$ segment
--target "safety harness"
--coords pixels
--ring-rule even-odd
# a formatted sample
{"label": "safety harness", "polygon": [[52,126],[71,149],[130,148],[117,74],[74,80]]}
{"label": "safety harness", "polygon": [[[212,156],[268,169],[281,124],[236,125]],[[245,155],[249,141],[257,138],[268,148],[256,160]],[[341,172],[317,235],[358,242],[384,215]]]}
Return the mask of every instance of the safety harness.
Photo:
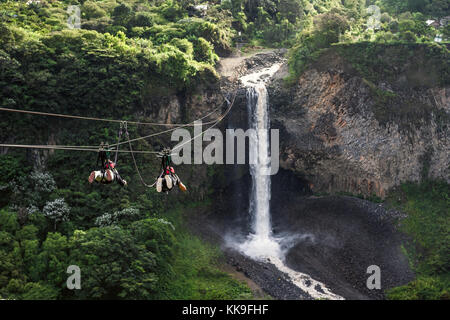
{"label": "safety harness", "polygon": [[120,143],[124,128],[127,133],[127,125],[126,121],[124,121],[120,123],[120,126],[118,136],[117,145],[114,160],[114,166],[111,166],[110,161],[110,150],[109,145],[108,143],[104,144],[102,141],[99,148],[99,154],[98,159],[100,159],[101,163],[101,169],[102,175],[101,180],[100,182],[105,184],[112,183],[106,179],[106,170],[109,169],[114,169],[117,164]]}

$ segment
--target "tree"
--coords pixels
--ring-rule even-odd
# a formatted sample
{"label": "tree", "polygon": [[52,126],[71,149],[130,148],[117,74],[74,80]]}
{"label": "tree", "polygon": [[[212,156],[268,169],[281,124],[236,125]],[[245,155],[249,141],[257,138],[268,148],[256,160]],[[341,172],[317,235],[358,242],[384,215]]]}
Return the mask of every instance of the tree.
{"label": "tree", "polygon": [[444,27],[443,31],[443,35],[444,39],[449,40],[450,38],[450,24],[448,24],[448,25]]}
{"label": "tree", "polygon": [[147,250],[155,254],[155,260],[157,261],[156,270],[158,270],[158,274],[170,272],[172,258],[176,248],[177,243],[174,234],[175,229],[171,223],[162,219],[153,218],[137,221],[131,224],[129,228],[136,241],[144,245]]}
{"label": "tree", "polygon": [[417,37],[416,36],[413,32],[409,31],[405,31],[401,33],[400,34],[400,39],[409,42],[415,42],[417,41]]}
{"label": "tree", "polygon": [[117,227],[106,227],[102,228],[93,228],[86,231],[76,231],[71,240],[73,247],[70,257],[70,263],[79,266],[81,271],[83,289],[73,293],[77,298],[86,299],[150,299],[156,289],[157,279],[155,272],[155,255],[134,239],[128,230]]}
{"label": "tree", "polygon": [[151,27],[153,24],[153,17],[151,13],[147,12],[138,12],[130,21],[130,25],[133,27]]}
{"label": "tree", "polygon": [[389,14],[390,13],[385,12],[384,11],[381,15],[380,19],[381,23],[390,23],[392,19],[391,18]]}
{"label": "tree", "polygon": [[339,40],[339,36],[349,29],[350,27],[345,17],[337,13],[328,12],[328,13],[317,15],[314,19],[314,32],[321,46],[326,47],[333,43],[337,43]]}
{"label": "tree", "polygon": [[121,4],[115,7],[112,14],[114,24],[122,26],[126,26],[131,18],[132,16],[132,8],[126,3],[121,3]]}
{"label": "tree", "polygon": [[426,11],[434,16],[441,17],[450,15],[450,2],[447,0],[431,0],[429,4],[426,7]]}
{"label": "tree", "polygon": [[242,11],[244,3],[244,0],[230,0],[231,2],[231,9],[233,16],[233,17],[237,17],[238,13]]}
{"label": "tree", "polygon": [[187,55],[192,59],[193,57],[194,50],[192,42],[186,39],[175,38],[170,41],[170,44],[174,46]]}
{"label": "tree", "polygon": [[101,8],[93,1],[86,1],[83,5],[81,9],[84,18],[89,19],[95,19],[104,17],[107,15],[106,11]]}
{"label": "tree", "polygon": [[402,32],[411,31],[413,30],[415,26],[415,22],[413,20],[407,19],[405,20],[401,20],[399,23],[399,31]]}
{"label": "tree", "polygon": [[37,171],[35,171],[31,173],[30,178],[34,186],[35,191],[43,193],[49,194],[55,190],[56,188],[56,184],[51,174]]}
{"label": "tree", "polygon": [[96,225],[103,227],[114,225],[121,223],[125,223],[129,224],[131,221],[135,221],[136,220],[140,217],[140,213],[139,209],[133,208],[127,208],[120,211],[117,211],[112,214],[108,213],[106,213],[96,219]]}
{"label": "tree", "polygon": [[26,300],[56,300],[59,296],[59,290],[52,286],[44,283],[38,282],[29,282],[24,286],[23,293],[20,298]]}
{"label": "tree", "polygon": [[201,62],[205,62],[214,65],[219,58],[218,57],[214,52],[214,48],[212,44],[202,37],[198,37],[194,42],[194,58],[195,60]]}
{"label": "tree", "polygon": [[57,222],[67,221],[70,212],[70,208],[69,207],[63,198],[60,198],[53,201],[47,202],[48,203],[44,206],[43,211],[44,215],[54,221],[54,227],[56,231],[56,226]]}
{"label": "tree", "polygon": [[279,11],[280,12],[282,17],[286,18],[291,23],[295,23],[297,19],[300,19],[303,13],[302,3],[301,0],[280,0],[278,5]]}
{"label": "tree", "polygon": [[[46,239],[42,245],[42,249],[38,257],[34,266],[36,273],[39,273],[39,280],[46,280],[46,283],[60,290],[65,287],[65,283],[67,276],[66,269],[71,264],[69,260],[70,244],[67,237],[57,232],[53,233],[48,233]],[[32,280],[37,281],[37,278]]]}
{"label": "tree", "polygon": [[414,12],[423,12],[428,4],[429,4],[429,0],[407,0],[409,10],[413,11]]}

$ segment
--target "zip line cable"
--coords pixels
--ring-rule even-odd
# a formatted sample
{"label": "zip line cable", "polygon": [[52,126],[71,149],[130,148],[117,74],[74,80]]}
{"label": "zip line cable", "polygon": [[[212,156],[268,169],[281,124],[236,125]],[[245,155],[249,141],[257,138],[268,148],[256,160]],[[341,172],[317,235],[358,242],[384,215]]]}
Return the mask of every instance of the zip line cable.
{"label": "zip line cable", "polygon": [[[213,111],[202,117],[189,123],[173,128],[161,131],[142,137],[144,139],[160,135],[171,132],[183,127],[193,126],[195,121],[203,120],[204,119],[208,117],[217,111],[220,107],[216,107]],[[69,149],[72,148],[76,149],[77,148],[83,148],[92,149],[99,148],[96,146],[74,146],[54,145],[57,147],[61,147]],[[117,147],[121,145],[128,143],[126,142],[120,142],[122,143],[117,143],[109,145],[109,147]],[[133,142],[142,139],[138,138],[130,141]],[[213,122],[213,121],[203,123],[207,125]],[[124,121],[122,122],[126,122],[128,121]]]}
{"label": "zip line cable", "polygon": [[[59,150],[80,151],[97,152],[99,151],[98,147],[94,149],[82,148],[78,148],[70,147],[70,148],[58,146],[48,145],[29,145],[9,144],[0,144],[0,147],[17,148],[39,149],[48,149]],[[149,154],[156,154],[160,152],[152,151],[133,151],[134,153]],[[126,150],[120,150],[117,152],[122,153],[129,153],[132,151]]]}
{"label": "zip line cable", "polygon": [[[203,117],[186,124],[181,125],[176,128],[173,128],[162,131],[141,137],[129,140],[129,142],[133,142],[147,139],[156,136],[176,130],[185,127],[195,126],[195,122],[203,119],[209,116],[218,110],[221,107],[217,107],[211,112]],[[237,89],[236,91],[233,98],[232,103],[225,97],[224,96],[225,100],[229,103],[229,105],[227,109],[224,113],[224,114],[218,117],[217,119],[203,123],[201,124],[203,125],[216,124],[218,120],[220,122],[229,112],[234,104],[235,99],[237,95]],[[128,141],[123,141],[125,142],[120,142],[115,144],[111,144],[108,146],[113,147],[114,147],[128,143]],[[190,139],[190,140],[184,143],[183,144],[183,145],[188,142],[192,141],[194,139]],[[203,134],[206,130],[205,130],[201,133]],[[201,134],[197,135],[200,136]]]}
{"label": "zip line cable", "polygon": [[233,98],[232,102],[231,102],[227,99],[226,99],[229,104],[229,106],[228,108],[222,116],[221,116],[207,129],[201,132],[201,133],[187,141],[179,145],[175,146],[172,150],[179,148],[201,136],[208,130],[214,127],[222,121],[228,114],[231,110],[232,106],[233,106],[237,95],[237,91],[236,91]]}
{"label": "zip line cable", "polygon": [[[226,116],[230,111],[234,103],[237,94],[236,92],[231,103],[228,99],[226,99],[229,104],[228,108],[225,113],[214,122],[211,126],[204,130],[199,134],[195,136],[189,140],[176,147],[177,148],[178,148],[190,142],[198,137],[202,135],[208,130],[212,128],[221,122]],[[134,165],[142,184],[146,187],[150,188],[154,187],[157,181],[157,180],[151,185],[146,184],[143,178],[137,165],[137,163],[133,153],[131,142],[134,140],[130,140],[129,135],[126,124],[125,125],[125,134],[127,138],[129,145],[130,150]],[[175,148],[171,150],[173,151]],[[171,155],[173,155],[172,152]]]}
{"label": "zip line cable", "polygon": [[[0,147],[9,148],[14,148],[35,149],[45,149],[62,150],[77,151],[81,151],[98,152],[98,147],[95,149],[69,148],[61,147],[57,147],[50,145],[36,145],[18,144],[14,144],[0,143]],[[160,152],[155,151],[143,151],[137,150],[139,151],[133,151],[134,153],[151,154],[156,154]],[[126,150],[120,150],[117,152],[122,153],[129,153],[132,151]]]}
{"label": "zip line cable", "polygon": [[[195,122],[202,119],[198,119],[188,124],[178,127],[174,129],[170,129],[156,133],[141,137],[129,140],[131,141],[129,142],[133,142],[150,138],[151,137],[166,133],[184,127],[195,125]],[[215,120],[204,123],[201,124],[203,125],[216,124],[221,121],[228,114],[232,107],[234,103],[235,99],[237,95],[237,90],[234,95],[233,102],[231,103],[226,97],[225,99],[229,104],[229,105],[227,109],[224,113],[224,114],[220,116],[216,119]],[[111,144],[110,147],[114,147],[118,145],[126,144],[128,142],[119,142],[121,143]],[[182,144],[183,145],[193,140],[194,139],[190,139],[190,140]],[[203,130],[201,134],[197,135],[199,136],[205,132],[207,130]]]}
{"label": "zip line cable", "polygon": [[[0,111],[10,112],[21,113],[36,115],[48,116],[65,118],[74,119],[87,120],[107,122],[120,123],[124,121],[124,120],[109,119],[90,117],[62,114],[52,113],[36,111],[25,110],[0,107]],[[138,125],[161,126],[185,126],[185,124],[180,124],[160,123],[146,122],[130,121],[126,121],[130,124]]]}
{"label": "zip line cable", "polygon": [[[96,118],[86,117],[82,117],[67,115],[56,114],[40,112],[21,110],[15,109],[11,109],[0,107],[0,111],[10,111],[15,112],[35,114],[49,116],[53,116],[73,118],[80,119],[88,120],[109,121],[122,123],[125,121],[119,120],[112,120]],[[173,131],[179,128],[193,126],[195,125],[195,121],[199,121],[204,119],[210,116],[217,111],[221,107],[219,106],[209,113],[204,116],[186,124],[174,124],[178,127],[166,130],[159,132],[143,137],[144,139],[156,136]],[[86,149],[94,149],[98,146],[75,146],[55,145],[51,145],[55,147],[52,149],[65,148],[60,150],[77,149],[81,148]],[[146,124],[150,125],[153,123],[134,122],[130,122],[126,121],[124,122],[135,124]],[[126,143],[128,142],[123,142],[110,145],[110,147],[115,147]],[[218,119],[213,120],[203,123],[205,125],[211,124]],[[164,124],[159,123],[158,125],[168,126],[173,124]],[[133,142],[141,139],[134,139],[130,141]],[[228,101],[227,97],[224,99]]]}
{"label": "zip line cable", "polygon": [[[121,121],[120,125],[118,143],[109,146],[110,152],[112,147],[116,147],[115,162],[117,162],[117,153],[129,153],[131,154],[136,171],[142,183],[145,187],[151,188],[155,186],[157,179],[153,184],[149,185],[145,182],[138,167],[134,154],[158,154],[161,152],[151,151],[133,151],[131,142],[144,139],[171,131],[173,131],[181,127],[185,127],[190,125],[190,123],[181,126],[146,136],[130,140],[129,134],[127,128],[127,121]],[[35,145],[29,145],[7,144],[0,144],[0,147],[32,148],[37,149],[69,150],[74,151],[81,151],[98,152],[98,148],[88,148],[72,146]],[[173,150],[179,148],[201,136],[208,130],[214,127],[222,121],[227,116],[234,104],[237,94],[237,90],[231,103],[225,96],[225,99],[229,105],[226,111],[214,121],[207,122],[206,124],[212,124],[208,128],[203,131],[189,140],[177,146]],[[123,144],[128,143],[130,150],[119,150],[119,145]],[[126,142],[120,142],[120,138],[122,134],[122,129],[125,129],[125,133],[127,140]],[[215,110],[210,113],[201,119],[206,117],[215,112]],[[196,119],[193,123],[195,124]]]}
{"label": "zip line cable", "polygon": [[[8,144],[0,144],[0,147],[22,148],[37,149],[45,149],[64,150],[81,151],[98,152],[98,147],[94,146],[75,146],[53,145],[30,145]],[[176,130],[183,127],[195,126],[195,122],[206,118],[216,112],[221,107],[217,107],[213,111],[198,119],[186,124],[177,124],[177,128],[173,128],[130,140],[128,136],[128,141],[120,142],[109,145],[110,148],[117,147],[124,144],[146,139]],[[82,117],[67,115],[56,114],[40,112],[11,109],[0,107],[0,111],[10,111],[14,112],[35,114],[49,116],[54,116],[89,120],[106,121],[123,123],[142,124],[149,124],[151,123],[131,122],[119,120],[112,120],[88,117]],[[222,121],[228,114],[233,106],[238,92],[236,91],[231,103],[225,96],[224,98],[230,104],[224,114],[215,119],[202,124],[206,125],[213,124],[207,129],[202,131],[201,133],[180,145],[176,146],[177,149],[204,134],[208,129],[212,128]],[[155,151],[144,151],[122,150],[116,150],[120,153],[155,154],[160,153]],[[158,124],[162,126],[167,124]],[[171,123],[166,125],[172,125]]]}
{"label": "zip line cable", "polygon": [[125,134],[128,141],[130,150],[134,165],[140,179],[142,184],[146,187],[150,188],[154,187],[157,181],[157,180],[151,185],[146,184],[143,178],[137,165],[136,159],[135,159],[132,147],[132,143],[131,145],[129,134],[126,125],[125,128]]}
{"label": "zip line cable", "polygon": [[[152,137],[160,135],[171,132],[183,127],[193,126],[194,122],[196,121],[203,120],[203,119],[208,117],[212,114],[216,112],[220,107],[218,107],[211,112],[204,116],[194,121],[175,128],[173,128],[161,131],[142,137],[142,139],[146,139]],[[55,145],[56,147],[60,147],[68,149],[74,149],[81,148],[92,149],[99,148],[96,146],[73,146]],[[125,141],[126,142],[119,142],[114,144],[110,144],[109,146],[110,148],[117,147],[124,144],[129,143]],[[141,140],[141,138],[131,140],[131,142]],[[203,124],[208,124],[212,122],[210,121]],[[124,121],[122,122],[126,122],[128,121]]]}
{"label": "zip line cable", "polygon": [[[91,117],[72,115],[53,113],[37,111],[0,107],[0,111],[10,112],[21,113],[36,115],[49,116],[65,118],[74,119],[86,120],[107,122],[120,123],[125,120],[110,119]],[[186,126],[186,124],[161,123],[149,122],[131,121],[127,121],[128,124],[138,125],[161,126],[176,126],[180,127],[182,126]],[[205,118],[215,112],[219,107],[204,117]]]}

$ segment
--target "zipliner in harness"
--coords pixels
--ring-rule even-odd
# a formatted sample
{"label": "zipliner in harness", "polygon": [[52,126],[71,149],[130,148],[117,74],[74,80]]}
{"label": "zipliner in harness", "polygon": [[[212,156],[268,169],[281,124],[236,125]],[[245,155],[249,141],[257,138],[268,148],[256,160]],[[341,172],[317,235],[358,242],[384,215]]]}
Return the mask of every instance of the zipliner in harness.
{"label": "zipliner in harness", "polygon": [[166,148],[157,156],[162,158],[161,163],[161,172],[157,179],[156,184],[156,188],[158,192],[167,192],[172,190],[173,186],[177,185],[181,191],[186,191],[187,189],[181,181],[179,177],[175,173],[175,171],[172,165],[171,156],[171,150],[168,148]]}
{"label": "zipliner in harness", "polygon": [[109,145],[101,142],[97,159],[97,167],[100,161],[101,170],[91,172],[88,180],[90,184],[94,181],[104,184],[109,184],[116,181],[123,186],[127,185],[127,181],[121,178],[116,168],[117,161],[119,149],[119,145],[122,134],[122,129],[125,127],[126,130],[126,122],[121,122],[119,131],[117,147],[115,155],[115,160],[114,162],[110,160],[110,152]]}

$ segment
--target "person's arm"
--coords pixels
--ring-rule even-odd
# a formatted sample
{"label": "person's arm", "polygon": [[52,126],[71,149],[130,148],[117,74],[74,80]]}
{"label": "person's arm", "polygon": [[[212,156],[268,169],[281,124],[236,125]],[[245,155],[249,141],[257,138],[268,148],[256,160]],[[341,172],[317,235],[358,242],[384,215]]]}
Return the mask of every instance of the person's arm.
{"label": "person's arm", "polygon": [[163,155],[161,163],[161,167],[162,175],[165,171],[165,158]]}
{"label": "person's arm", "polygon": [[99,151],[96,163],[97,168],[99,165],[99,161],[101,157],[101,152],[103,151]]}
{"label": "person's arm", "polygon": [[[99,161],[100,159],[102,169],[105,169],[105,151],[101,151],[99,153],[98,159]],[[98,161],[97,162],[97,167],[98,165]]]}

